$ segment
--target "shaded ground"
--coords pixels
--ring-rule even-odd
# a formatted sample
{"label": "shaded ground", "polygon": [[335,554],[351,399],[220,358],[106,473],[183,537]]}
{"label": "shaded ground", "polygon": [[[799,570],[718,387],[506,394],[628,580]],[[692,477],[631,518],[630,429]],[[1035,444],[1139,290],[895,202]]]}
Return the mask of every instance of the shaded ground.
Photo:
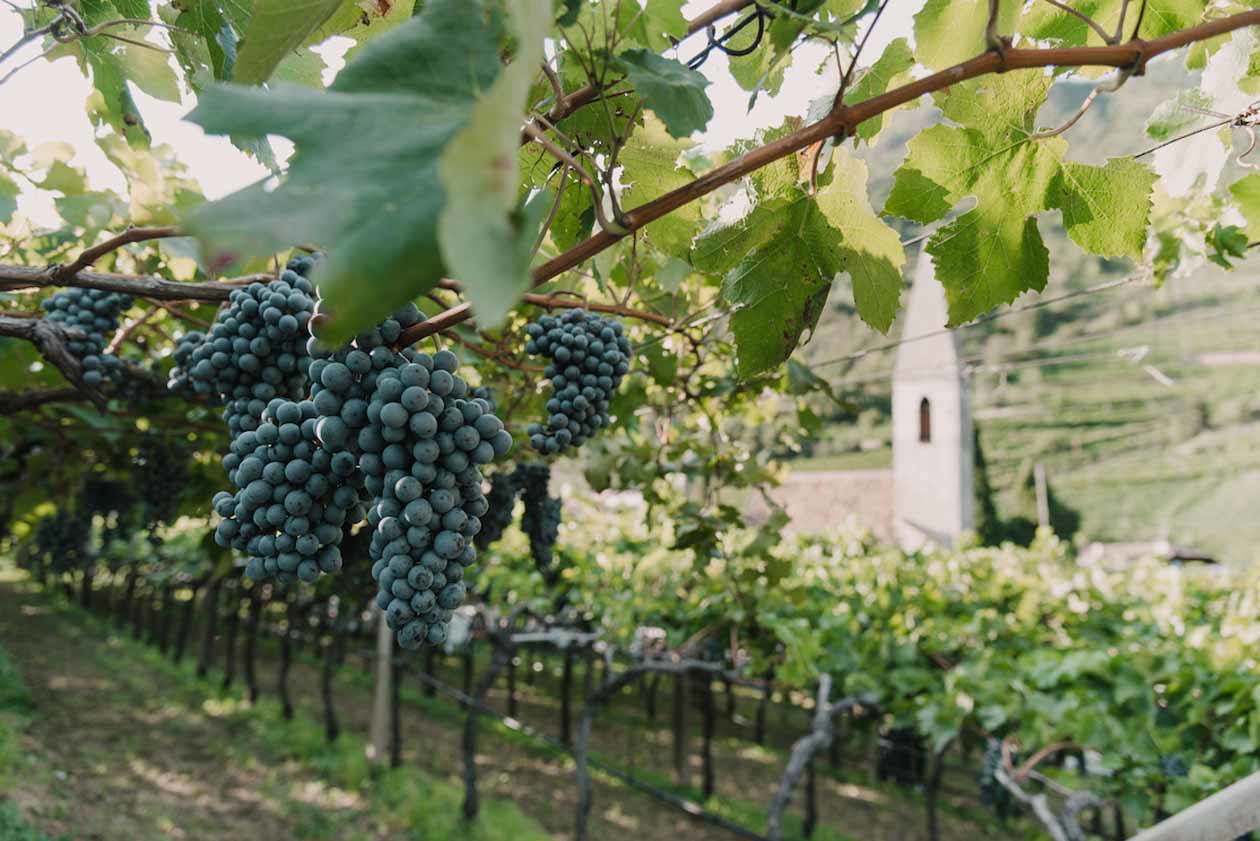
{"label": "shaded ground", "polygon": [[[172,688],[156,685],[154,671],[129,661],[138,647],[89,628],[77,612],[52,614],[44,600],[0,580],[0,639],[27,674],[42,714],[30,737],[41,755],[33,764],[40,768],[17,789],[53,828],[100,827],[83,838],[369,838],[370,808],[355,791],[330,788],[325,780],[268,760],[266,750],[236,751],[249,761],[230,763],[224,746],[249,735],[227,718],[206,711],[205,696],[217,680],[183,687],[181,703],[172,703]],[[489,722],[480,736],[478,758],[482,796],[511,800],[556,838],[571,838],[577,796],[571,760]],[[720,716],[714,748],[718,796],[705,805],[758,830],[782,768],[783,751],[801,731],[788,707],[771,709],[769,744],[763,748],[747,742],[757,697],[739,693],[734,717]],[[825,770],[818,775],[818,841],[915,841],[926,837],[922,802],[892,788],[867,784],[863,772],[841,776]],[[661,685],[656,722],[647,721],[639,694],[628,691],[596,722],[593,749],[643,778],[668,785],[671,765],[670,689]],[[696,819],[645,794],[597,776],[589,835],[595,839],[679,836],[704,841],[735,838],[733,833]],[[424,769],[440,780],[459,780],[462,713],[452,702],[423,697],[418,679],[404,680],[403,767]],[[344,734],[360,741],[368,726],[370,685],[352,651],[334,681],[335,704]],[[518,673],[519,718],[555,736],[560,732],[553,666],[527,686],[524,669]],[[312,658],[299,657],[291,673],[290,690],[300,713],[321,721],[319,671]],[[941,819],[941,841],[1011,836],[946,809]],[[259,645],[258,678],[265,698],[273,697],[277,670],[276,646],[271,640]],[[458,657],[441,664],[440,677],[457,687],[463,682]],[[502,680],[489,700],[497,710],[506,706]],[[574,695],[575,719],[584,678],[579,664]],[[699,756],[692,752],[692,784],[699,782]],[[797,827],[801,810],[799,792],[791,810]],[[150,647],[148,666],[165,666]]]}
{"label": "shaded ground", "polygon": [[[148,841],[152,839],[334,839],[349,841],[406,837],[436,841],[455,838],[539,841],[547,836],[508,806],[487,803],[488,821],[477,831],[397,832],[400,824],[416,825],[403,813],[382,816],[381,802],[371,802],[358,786],[330,783],[338,777],[351,781],[365,773],[356,760],[363,752],[347,738],[340,753],[329,751],[321,755],[328,768],[315,769],[287,757],[290,747],[268,738],[267,728],[280,739],[297,740],[314,727],[245,709],[230,695],[221,695],[132,642],[108,632],[100,622],[10,581],[0,579],[0,645],[9,652],[30,692],[34,714],[18,736],[17,749],[6,754],[16,767],[2,770],[0,796],[13,800],[30,821],[49,834],[105,841]],[[450,784],[434,785],[412,771],[408,781],[395,774],[380,778],[380,799],[422,801],[415,792],[433,796],[430,802],[454,823],[458,802]]]}

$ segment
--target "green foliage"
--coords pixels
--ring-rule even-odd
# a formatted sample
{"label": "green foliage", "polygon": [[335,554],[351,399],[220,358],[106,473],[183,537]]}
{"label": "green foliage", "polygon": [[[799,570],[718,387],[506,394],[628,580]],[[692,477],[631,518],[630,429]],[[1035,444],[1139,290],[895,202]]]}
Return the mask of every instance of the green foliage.
{"label": "green foliage", "polygon": [[341,0],[254,0],[248,25],[243,35],[231,78],[241,84],[261,84],[267,81],[290,52],[304,43],[308,35],[320,28],[342,4]]}
{"label": "green foliage", "polygon": [[1002,539],[1002,524],[997,510],[994,492],[990,479],[979,428],[973,426],[973,461],[975,508],[975,522],[974,529],[982,546],[995,546],[1000,544]]}
{"label": "green foliage", "polygon": [[618,61],[644,102],[659,118],[673,137],[684,137],[703,129],[713,116],[713,106],[703,91],[710,83],[702,74],[688,68],[677,60],[664,58],[647,49],[626,50],[618,56]]}
{"label": "green foliage", "polygon": [[65,836],[58,836],[54,838],[46,834],[28,822],[21,813],[16,804],[6,799],[0,799],[0,841],[66,841]]}
{"label": "green foliage", "polygon": [[[501,30],[498,25],[467,26],[468,3],[437,0],[425,4],[422,14],[373,41],[342,71],[327,92],[314,92],[278,84],[268,91],[223,87],[207,91],[190,117],[209,132],[256,137],[274,133],[292,138],[300,149],[282,185],[272,191],[259,184],[202,208],[189,220],[190,227],[211,246],[212,262],[220,264],[243,255],[267,254],[302,240],[322,242],[330,251],[318,274],[325,297],[338,318],[329,338],[345,338],[434,286],[443,277],[445,264],[439,247],[438,222],[447,206],[438,165],[449,145],[474,118],[479,92],[490,87],[501,70],[497,50]],[[360,294],[367,278],[391,278],[378,295]],[[408,129],[420,123],[425,127],[419,135]]]}
{"label": "green foliage", "polygon": [[1052,79],[1035,70],[1010,72],[999,77],[963,83],[936,97],[943,114],[959,126],[934,125],[910,142],[907,160],[898,171],[885,211],[923,224],[942,218],[965,197],[974,196],[977,206],[939,228],[927,243],[949,303],[949,325],[960,325],[1028,291],[1045,289],[1050,261],[1036,222],[1038,212],[1061,209],[1069,235],[1086,250],[1105,256],[1139,256],[1144,240],[1153,175],[1133,161],[1113,161],[1103,168],[1065,161],[1066,143],[1059,138],[1037,139],[1031,134],[1035,115],[1044,101]]}

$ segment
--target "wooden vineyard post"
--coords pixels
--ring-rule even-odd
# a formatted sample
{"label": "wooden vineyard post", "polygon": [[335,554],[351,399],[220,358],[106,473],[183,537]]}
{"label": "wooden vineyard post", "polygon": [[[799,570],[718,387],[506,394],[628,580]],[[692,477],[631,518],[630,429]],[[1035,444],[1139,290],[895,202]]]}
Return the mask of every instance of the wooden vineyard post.
{"label": "wooden vineyard post", "polygon": [[[436,646],[427,646],[424,658],[423,673],[430,678],[434,678],[435,674],[437,655],[437,650]],[[426,697],[434,697],[436,693],[436,687],[432,681],[425,681],[423,692]]]}
{"label": "wooden vineyard post", "polygon": [[687,717],[689,680],[687,670],[679,670],[675,675],[672,714],[673,742],[673,766],[676,785],[683,788],[689,787],[690,781],[687,741]]}
{"label": "wooden vineyard post", "polygon": [[766,722],[768,707],[773,693],[772,674],[767,674],[756,712],[754,740],[758,745],[764,745],[766,737]]}
{"label": "wooden vineyard post", "polygon": [[514,718],[518,717],[518,707],[516,689],[517,657],[513,656],[507,663],[507,715]]}
{"label": "wooden vineyard post", "polygon": [[169,637],[173,610],[173,587],[169,581],[163,584],[162,593],[161,612],[158,636],[159,653],[165,654],[169,647],[170,641]]}
{"label": "wooden vineyard post", "polygon": [[231,687],[235,680],[237,659],[237,639],[239,627],[240,601],[240,585],[238,581],[232,588],[232,593],[229,599],[230,609],[227,615],[227,620],[225,638],[225,652],[224,675],[222,681],[222,688],[226,690]]}
{"label": "wooden vineyard post", "polygon": [[805,838],[812,838],[817,825],[817,808],[816,775],[815,760],[811,757],[806,768],[805,794],[804,811],[802,830]]}
{"label": "wooden vineyard post", "polygon": [[290,600],[287,605],[285,622],[280,641],[280,665],[278,675],[278,685],[277,690],[282,706],[283,717],[287,720],[291,720],[294,715],[294,708],[288,690],[288,679],[292,658],[292,637],[295,625],[295,616],[297,609],[296,600]]}
{"label": "wooden vineyard post", "polygon": [[925,807],[927,822],[927,833],[928,841],[939,841],[940,835],[939,827],[938,804],[940,785],[945,763],[945,750],[933,754],[933,766],[927,781],[925,796]]}
{"label": "wooden vineyard post", "polygon": [[574,655],[571,647],[566,647],[564,651],[561,692],[561,741],[567,747],[572,746],[571,721],[571,701]]}
{"label": "wooden vineyard post", "polygon": [[369,732],[368,758],[374,765],[384,762],[388,753],[390,688],[392,673],[392,659],[394,642],[393,633],[388,626],[384,612],[373,604],[372,611],[376,621],[375,684]]}
{"label": "wooden vineyard post", "polygon": [[139,597],[133,606],[131,620],[131,632],[133,639],[139,640],[143,637],[144,625],[144,617],[148,606],[149,594],[147,589],[140,593]]}
{"label": "wooden vineyard post", "polygon": [[192,628],[199,586],[195,581],[191,586],[190,597],[183,606],[180,624],[176,637],[173,655],[173,661],[177,663],[181,662],[186,649],[186,644]]}
{"label": "wooden vineyard post", "polygon": [[390,754],[390,766],[396,768],[402,765],[402,745],[400,703],[401,687],[404,664],[400,654],[391,658],[392,664],[390,711],[391,739]]}
{"label": "wooden vineyard post", "polygon": [[90,564],[83,572],[81,580],[80,597],[80,606],[86,610],[90,610],[92,602],[94,574],[94,567]]}
{"label": "wooden vineyard post", "polygon": [[[340,727],[335,708],[333,689],[333,681],[337,657],[337,639],[335,626],[333,626],[324,647],[321,670],[321,696],[324,713],[324,726],[326,742],[333,743],[339,738]],[[372,744],[373,748],[380,744],[374,731]],[[373,727],[375,732],[375,709],[374,707]],[[384,752],[376,754],[378,761]],[[390,668],[386,664],[386,672]]]}
{"label": "wooden vineyard post", "polygon": [[462,740],[465,790],[462,812],[466,820],[473,821],[479,813],[479,796],[477,786],[476,753],[477,723],[482,706],[499,673],[515,654],[515,647],[505,632],[502,636],[494,635],[490,637],[493,648],[490,663],[471,694],[466,693],[468,700]]}
{"label": "wooden vineyard post", "polygon": [[138,574],[134,569],[130,569],[127,574],[123,597],[119,603],[116,618],[116,625],[121,630],[126,627],[127,620],[131,612],[137,581]]}
{"label": "wooden vineyard post", "polygon": [[649,675],[646,675],[641,685],[644,696],[645,709],[648,719],[653,722],[656,720],[657,706],[657,693],[659,686],[660,672],[653,672]]}
{"label": "wooden vineyard post", "polygon": [[250,588],[248,621],[244,654],[245,660],[244,668],[249,700],[251,704],[257,701],[259,693],[256,672],[256,649],[261,613],[264,599],[261,585],[256,583]]}
{"label": "wooden vineyard post", "polygon": [[215,637],[217,632],[219,592],[222,586],[223,578],[217,577],[212,579],[206,593],[205,600],[205,608],[206,620],[201,650],[196,669],[197,677],[203,677],[208,673],[209,665],[213,658]]}
{"label": "wooden vineyard post", "polygon": [[715,723],[715,702],[712,686],[712,677],[705,673],[701,689],[702,713],[702,788],[703,794],[707,798],[713,795],[715,786],[712,750],[712,741]]}
{"label": "wooden vineyard post", "polygon": [[472,641],[470,638],[465,645],[461,655],[463,674],[463,683],[462,688],[465,695],[471,695],[473,686],[474,670],[474,659]]}

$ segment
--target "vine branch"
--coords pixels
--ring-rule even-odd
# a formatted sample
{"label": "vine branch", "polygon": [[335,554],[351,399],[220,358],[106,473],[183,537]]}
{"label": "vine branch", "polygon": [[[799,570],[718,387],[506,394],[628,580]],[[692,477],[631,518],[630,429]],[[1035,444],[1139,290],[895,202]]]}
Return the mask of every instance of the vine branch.
{"label": "vine branch", "polygon": [[45,318],[24,319],[0,316],[0,335],[23,339],[31,342],[47,360],[58,368],[69,381],[101,410],[105,409],[105,398],[100,390],[83,381],[83,369],[78,359],[72,354],[67,346],[67,341],[86,337],[81,330],[68,328]]}
{"label": "vine branch", "polygon": [[[1249,26],[1260,25],[1260,10],[1250,10],[1210,21],[1148,41],[1135,39],[1122,45],[1033,49],[1007,47],[1001,55],[991,50],[958,64],[850,106],[840,102],[824,118],[749,152],[676,189],[625,213],[620,222],[632,232],[715,190],[777,160],[833,136],[850,136],[860,123],[921,97],[976,77],[1012,70],[1059,66],[1106,66],[1132,69],[1133,75],[1142,75],[1147,63],[1158,55]],[[625,235],[602,231],[537,267],[533,274],[534,286],[540,285],[610,247]]]}

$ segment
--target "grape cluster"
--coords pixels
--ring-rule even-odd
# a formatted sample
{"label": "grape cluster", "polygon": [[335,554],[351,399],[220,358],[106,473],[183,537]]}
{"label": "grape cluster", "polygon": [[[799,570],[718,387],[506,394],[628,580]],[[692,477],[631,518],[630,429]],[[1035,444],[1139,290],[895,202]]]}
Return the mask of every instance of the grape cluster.
{"label": "grape cluster", "polygon": [[521,488],[522,467],[511,471],[499,471],[490,478],[490,489],[486,495],[488,506],[487,512],[481,519],[481,529],[474,539],[474,544],[477,549],[483,551],[500,539],[503,533],[512,521],[516,500]]}
{"label": "grape cluster", "polygon": [[91,527],[91,515],[85,516],[73,507],[59,507],[55,513],[44,515],[35,524],[27,560],[33,560],[54,573],[66,572],[86,568],[90,562],[89,538]]}
{"label": "grape cluster", "polygon": [[176,345],[172,355],[174,363],[168,383],[168,389],[172,391],[190,393],[196,391],[189,372],[192,365],[195,351],[202,345],[206,337],[202,331],[193,331],[176,337]]}
{"label": "grape cluster", "polygon": [[121,360],[113,354],[104,353],[110,336],[117,329],[119,314],[132,306],[132,299],[129,295],[95,289],[67,288],[41,301],[41,307],[48,312],[47,319],[67,327],[81,329],[86,335],[85,339],[67,341],[67,349],[78,358],[83,368],[83,379],[89,386],[100,386],[107,380],[118,379],[121,369]]}
{"label": "grape cluster", "polygon": [[[218,395],[225,405],[224,418],[233,437],[257,428],[268,403],[274,399],[300,400],[305,394],[310,361],[307,351],[307,326],[314,308],[313,287],[306,277],[315,261],[306,255],[293,258],[277,280],[267,284],[255,283],[229,294],[229,306],[221,310],[208,334],[187,355],[186,375],[196,393]],[[184,346],[191,346],[191,335],[184,340]],[[173,382],[179,384],[181,375],[174,376]]]}
{"label": "grape cluster", "polygon": [[541,453],[554,454],[579,445],[609,423],[609,402],[629,367],[631,347],[619,321],[578,309],[572,309],[560,316],[545,315],[527,326],[527,354],[546,356],[550,361],[544,372],[554,389],[546,407],[549,417],[545,424],[534,423],[528,429],[531,445]]}
{"label": "grape cluster", "polygon": [[147,432],[142,435],[137,445],[135,460],[138,491],[142,508],[141,522],[151,535],[159,524],[172,522],[178,514],[182,495],[189,481],[191,449],[176,438],[157,432]]}
{"label": "grape cluster", "polygon": [[[1005,821],[1015,816],[1018,811],[1018,805],[1010,791],[997,780],[996,773],[1003,763],[1001,742],[996,739],[989,739],[983,756],[978,782],[981,803],[993,811],[1000,821]],[[1012,755],[1012,762],[1018,762],[1018,755]]]}
{"label": "grape cluster", "polygon": [[551,568],[554,547],[557,540],[562,511],[561,499],[549,496],[550,467],[545,464],[536,463],[521,466],[518,470],[521,474],[520,483],[524,505],[521,527],[529,539],[531,554],[538,569],[545,573]]}
{"label": "grape cluster", "polygon": [[[442,644],[451,613],[465,598],[464,571],[477,557],[472,543],[490,506],[483,492],[481,467],[510,452],[513,440],[484,397],[474,397],[466,382],[456,374],[459,360],[451,351],[440,351],[434,355],[408,352],[401,364],[381,370],[366,410],[368,423],[359,433],[360,463],[368,490],[377,498],[367,518],[374,531],[369,552],[373,562],[372,573],[379,586],[377,602],[402,647],[413,649],[426,642]],[[344,380],[345,374],[331,366],[322,372],[322,382]]]}
{"label": "grape cluster", "polygon": [[345,524],[360,521],[363,512],[353,463],[335,462],[330,453],[321,447],[317,435],[317,412],[313,402],[272,398],[256,429],[243,431],[233,442],[231,452],[225,460],[230,466],[229,478],[239,488],[235,494],[221,492],[214,497],[214,510],[222,516],[214,537],[221,546],[234,548],[249,555],[245,573],[255,580],[274,577],[284,584],[296,579],[311,582],[342,567],[340,548]]}

